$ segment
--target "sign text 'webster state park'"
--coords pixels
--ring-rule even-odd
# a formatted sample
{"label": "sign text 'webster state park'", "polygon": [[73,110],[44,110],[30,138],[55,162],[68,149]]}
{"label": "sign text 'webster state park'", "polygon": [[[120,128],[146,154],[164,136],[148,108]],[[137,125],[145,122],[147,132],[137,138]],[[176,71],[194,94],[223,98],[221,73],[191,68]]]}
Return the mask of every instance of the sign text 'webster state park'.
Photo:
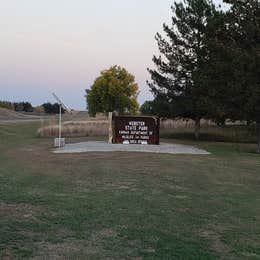
{"label": "sign text 'webster state park'", "polygon": [[146,117],[138,116],[140,117],[128,116],[113,116],[112,122],[113,128],[113,143],[118,144],[150,144],[159,145],[159,132],[160,122],[158,117]]}

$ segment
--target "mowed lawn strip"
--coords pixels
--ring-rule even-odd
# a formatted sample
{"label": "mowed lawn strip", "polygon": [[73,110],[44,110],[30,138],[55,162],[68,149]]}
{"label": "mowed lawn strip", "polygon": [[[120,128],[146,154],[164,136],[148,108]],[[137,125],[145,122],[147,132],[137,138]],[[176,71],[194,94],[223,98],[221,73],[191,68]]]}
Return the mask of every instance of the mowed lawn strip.
{"label": "mowed lawn strip", "polygon": [[39,123],[0,124],[0,258],[7,259],[57,259],[66,257],[70,259],[240,259],[260,259],[260,156],[254,153],[255,145],[172,140],[167,141],[191,144],[210,151],[212,155],[165,155],[138,153],[93,153],[65,155],[51,153],[53,139],[39,139],[36,134]]}

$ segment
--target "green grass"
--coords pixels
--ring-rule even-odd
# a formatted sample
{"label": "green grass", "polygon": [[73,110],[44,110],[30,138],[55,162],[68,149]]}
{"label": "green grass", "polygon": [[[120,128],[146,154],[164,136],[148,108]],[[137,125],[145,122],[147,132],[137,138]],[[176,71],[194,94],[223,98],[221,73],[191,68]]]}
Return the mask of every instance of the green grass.
{"label": "green grass", "polygon": [[36,135],[37,123],[0,124],[0,259],[60,259],[136,259],[260,259],[260,156],[254,153],[255,144],[200,142],[190,140],[167,140],[173,142],[192,144],[208,150],[213,154],[204,156],[142,154],[138,153],[99,153],[68,155],[57,155],[50,152],[53,140],[47,139],[39,139]]}

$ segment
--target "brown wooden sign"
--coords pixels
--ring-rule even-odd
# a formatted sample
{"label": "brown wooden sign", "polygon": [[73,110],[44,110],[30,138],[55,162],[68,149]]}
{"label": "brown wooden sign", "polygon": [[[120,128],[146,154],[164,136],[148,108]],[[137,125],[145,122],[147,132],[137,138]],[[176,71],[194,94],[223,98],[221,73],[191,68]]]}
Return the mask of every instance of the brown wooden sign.
{"label": "brown wooden sign", "polygon": [[113,116],[112,120],[113,130],[113,143],[118,144],[150,144],[159,145],[159,132],[160,122],[158,117],[146,117],[140,116],[136,117],[132,116]]}

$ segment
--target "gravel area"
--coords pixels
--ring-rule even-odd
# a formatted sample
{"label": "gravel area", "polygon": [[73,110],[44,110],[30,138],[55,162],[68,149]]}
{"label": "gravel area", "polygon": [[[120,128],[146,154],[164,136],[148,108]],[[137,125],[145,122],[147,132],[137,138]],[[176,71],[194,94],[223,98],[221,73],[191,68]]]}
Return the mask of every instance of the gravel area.
{"label": "gravel area", "polygon": [[197,148],[192,146],[182,145],[178,144],[162,143],[159,145],[136,145],[114,144],[109,144],[103,141],[90,141],[88,142],[84,142],[72,144],[66,144],[66,146],[59,149],[56,149],[52,152],[57,153],[74,153],[97,152],[114,152],[118,151],[129,152],[142,152],[153,153],[174,154],[197,154],[204,155],[211,154],[206,151]]}

